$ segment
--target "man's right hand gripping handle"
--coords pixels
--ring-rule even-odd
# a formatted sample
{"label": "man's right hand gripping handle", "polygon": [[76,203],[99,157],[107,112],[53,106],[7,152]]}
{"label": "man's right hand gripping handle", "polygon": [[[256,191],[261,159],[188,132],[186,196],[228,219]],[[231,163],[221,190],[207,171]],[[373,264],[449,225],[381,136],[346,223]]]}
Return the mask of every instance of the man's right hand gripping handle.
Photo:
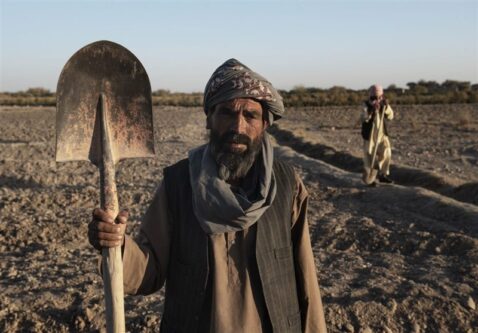
{"label": "man's right hand gripping handle", "polygon": [[107,211],[97,208],[93,210],[92,216],[92,220],[88,225],[88,238],[91,245],[100,252],[103,247],[111,247],[122,246],[124,243],[124,238],[128,216],[128,212],[124,210],[119,213],[116,219],[113,219],[111,215],[109,215]]}

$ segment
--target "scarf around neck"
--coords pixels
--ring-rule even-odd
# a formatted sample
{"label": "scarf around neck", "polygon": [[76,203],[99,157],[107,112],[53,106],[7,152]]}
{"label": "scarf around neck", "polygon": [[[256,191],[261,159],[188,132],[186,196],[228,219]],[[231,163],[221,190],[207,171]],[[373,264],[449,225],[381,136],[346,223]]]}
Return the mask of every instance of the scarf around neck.
{"label": "scarf around neck", "polygon": [[189,170],[192,195],[193,209],[201,227],[207,234],[217,234],[240,231],[248,228],[258,221],[262,215],[272,203],[275,197],[277,188],[275,177],[272,167],[273,163],[273,149],[268,134],[264,133],[262,144],[262,148],[249,172],[239,188],[232,186],[218,177],[218,166],[210,151],[208,143],[189,152]]}

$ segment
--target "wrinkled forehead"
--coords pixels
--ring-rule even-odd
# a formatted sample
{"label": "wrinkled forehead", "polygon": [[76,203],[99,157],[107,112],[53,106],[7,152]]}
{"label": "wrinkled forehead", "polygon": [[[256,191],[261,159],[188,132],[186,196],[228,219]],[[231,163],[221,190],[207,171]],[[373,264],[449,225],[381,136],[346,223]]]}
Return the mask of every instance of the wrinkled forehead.
{"label": "wrinkled forehead", "polygon": [[230,109],[238,111],[243,110],[259,111],[262,113],[263,109],[261,103],[252,98],[234,98],[216,105],[216,109],[223,107],[226,107]]}

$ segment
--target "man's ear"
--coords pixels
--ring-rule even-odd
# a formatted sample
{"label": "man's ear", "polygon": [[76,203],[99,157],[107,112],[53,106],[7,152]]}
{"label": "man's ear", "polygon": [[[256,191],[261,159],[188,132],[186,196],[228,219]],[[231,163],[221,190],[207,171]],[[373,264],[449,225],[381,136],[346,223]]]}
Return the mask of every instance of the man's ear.
{"label": "man's ear", "polygon": [[270,118],[268,118],[273,116],[267,111],[266,110],[264,115],[263,113],[263,124],[264,130],[263,128],[264,132],[270,125]]}
{"label": "man's ear", "polygon": [[270,115],[265,106],[261,103],[262,109],[263,115],[262,113],[263,127],[264,127],[263,129],[264,131],[268,128],[270,124],[269,120],[269,116],[273,117]]}

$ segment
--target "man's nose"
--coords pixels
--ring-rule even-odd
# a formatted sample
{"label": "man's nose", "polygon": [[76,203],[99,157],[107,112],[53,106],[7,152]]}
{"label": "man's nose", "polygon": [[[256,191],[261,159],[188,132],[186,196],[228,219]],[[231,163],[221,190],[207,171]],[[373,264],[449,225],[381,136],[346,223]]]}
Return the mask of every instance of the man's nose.
{"label": "man's nose", "polygon": [[237,133],[241,134],[245,133],[246,122],[242,114],[236,114],[233,118],[233,119],[231,123],[230,130],[231,130]]}

